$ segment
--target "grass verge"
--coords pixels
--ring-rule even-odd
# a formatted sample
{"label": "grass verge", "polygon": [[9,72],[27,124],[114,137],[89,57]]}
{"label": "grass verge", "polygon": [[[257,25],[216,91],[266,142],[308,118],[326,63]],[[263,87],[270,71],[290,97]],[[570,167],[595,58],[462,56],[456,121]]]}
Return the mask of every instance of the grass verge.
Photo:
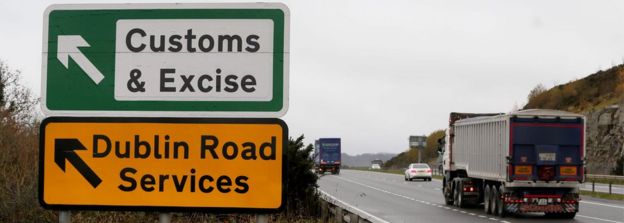
{"label": "grass verge", "polygon": [[588,196],[596,198],[612,200],[624,201],[624,194],[610,194],[602,192],[594,192],[581,190],[581,195]]}

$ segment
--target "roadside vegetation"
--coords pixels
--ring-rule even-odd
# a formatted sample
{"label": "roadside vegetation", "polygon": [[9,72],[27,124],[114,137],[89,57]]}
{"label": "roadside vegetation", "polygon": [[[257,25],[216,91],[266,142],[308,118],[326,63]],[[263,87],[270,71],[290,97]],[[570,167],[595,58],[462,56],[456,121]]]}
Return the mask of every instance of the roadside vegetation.
{"label": "roadside vegetation", "polygon": [[[58,211],[46,210],[41,207],[38,201],[38,162],[39,124],[38,115],[35,108],[37,101],[29,90],[20,84],[21,73],[0,61],[0,222],[58,222]],[[269,215],[269,222],[319,222],[320,206],[319,196],[316,190],[318,177],[310,171],[314,165],[310,155],[313,150],[312,145],[304,146],[303,141],[303,135],[295,139],[290,138],[285,153],[287,157],[286,192],[285,206],[281,213]],[[102,222],[158,222],[159,212],[123,212],[101,211],[71,211],[72,221],[77,222],[97,223]],[[197,213],[172,213],[172,222],[255,222],[256,216],[252,214],[219,214]]]}
{"label": "roadside vegetation", "polygon": [[[430,133],[427,137],[426,146],[421,152],[421,160],[425,163],[429,163],[433,170],[437,165],[438,152],[437,151],[439,147],[438,139],[443,138],[445,134],[444,130],[437,130]],[[387,161],[384,165],[384,169],[399,169],[406,168],[410,163],[414,163],[418,162],[418,149],[411,148],[406,151],[401,153]]]}
{"label": "roadside vegetation", "polygon": [[529,94],[527,103],[524,107],[524,109],[538,108],[564,110],[572,112],[583,113],[593,109],[598,109],[618,102],[624,99],[624,63],[604,71],[599,71],[584,78],[576,80],[547,89],[541,84],[537,85]]}

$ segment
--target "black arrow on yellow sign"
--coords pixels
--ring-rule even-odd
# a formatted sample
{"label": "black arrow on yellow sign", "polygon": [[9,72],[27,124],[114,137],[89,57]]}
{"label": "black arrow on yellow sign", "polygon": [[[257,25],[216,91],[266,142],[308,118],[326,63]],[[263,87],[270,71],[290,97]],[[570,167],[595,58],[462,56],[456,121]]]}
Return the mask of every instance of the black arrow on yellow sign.
{"label": "black arrow on yellow sign", "polygon": [[99,185],[102,181],[84,161],[76,154],[75,150],[87,150],[81,143],[78,139],[70,138],[68,139],[55,139],[55,162],[65,173],[65,160],[72,164],[85,179],[95,188]]}

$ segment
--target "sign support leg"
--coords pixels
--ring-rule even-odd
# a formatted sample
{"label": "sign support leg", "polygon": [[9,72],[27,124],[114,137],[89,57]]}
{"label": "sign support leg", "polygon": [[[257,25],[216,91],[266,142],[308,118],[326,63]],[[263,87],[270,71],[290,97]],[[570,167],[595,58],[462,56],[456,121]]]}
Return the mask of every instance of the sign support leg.
{"label": "sign support leg", "polygon": [[71,212],[69,211],[59,211],[59,223],[71,223]]}
{"label": "sign support leg", "polygon": [[170,223],[171,221],[171,214],[169,213],[160,213],[159,216],[159,223]]}
{"label": "sign support leg", "polygon": [[257,214],[256,217],[256,223],[268,223],[268,215],[264,214]]}
{"label": "sign support leg", "polygon": [[418,149],[418,163],[421,163],[421,149]]}

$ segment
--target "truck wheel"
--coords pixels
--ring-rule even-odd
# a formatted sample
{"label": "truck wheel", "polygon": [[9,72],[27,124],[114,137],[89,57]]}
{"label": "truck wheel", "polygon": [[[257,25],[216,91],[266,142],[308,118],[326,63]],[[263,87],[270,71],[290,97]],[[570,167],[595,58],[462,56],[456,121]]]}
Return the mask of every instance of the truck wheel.
{"label": "truck wheel", "polygon": [[408,181],[408,180],[407,176],[404,176],[404,180],[407,181]]}
{"label": "truck wheel", "polygon": [[446,195],[444,196],[445,200],[445,204],[448,205],[453,205],[453,201],[450,196],[446,196]]}
{"label": "truck wheel", "polygon": [[491,212],[490,206],[491,206],[490,200],[491,194],[491,187],[488,185],[486,185],[484,191],[484,211],[486,214],[490,214]]}
{"label": "truck wheel", "polygon": [[501,190],[497,190],[497,197],[495,198],[496,202],[496,209],[494,209],[496,215],[502,218],[504,218],[506,215],[506,206],[502,198],[503,191]]}
{"label": "truck wheel", "polygon": [[446,178],[443,178],[442,187],[442,191],[444,198],[446,206],[447,205],[452,205],[453,203],[452,196],[452,192],[450,189],[451,186],[449,182],[448,184]]}
{"label": "truck wheel", "polygon": [[497,187],[493,185],[492,184],[490,191],[489,203],[490,203],[489,207],[491,215],[492,214],[496,214],[497,205],[497,199],[495,199],[499,196]]}
{"label": "truck wheel", "polygon": [[454,201],[453,205],[455,206],[459,206],[458,200],[459,196],[459,186],[457,182],[452,183],[454,184],[453,191],[453,203]]}
{"label": "truck wheel", "polygon": [[457,206],[461,208],[464,208],[466,205],[464,198],[463,187],[463,182],[459,181],[461,182],[458,182],[458,186],[457,190],[458,190],[457,202]]}

